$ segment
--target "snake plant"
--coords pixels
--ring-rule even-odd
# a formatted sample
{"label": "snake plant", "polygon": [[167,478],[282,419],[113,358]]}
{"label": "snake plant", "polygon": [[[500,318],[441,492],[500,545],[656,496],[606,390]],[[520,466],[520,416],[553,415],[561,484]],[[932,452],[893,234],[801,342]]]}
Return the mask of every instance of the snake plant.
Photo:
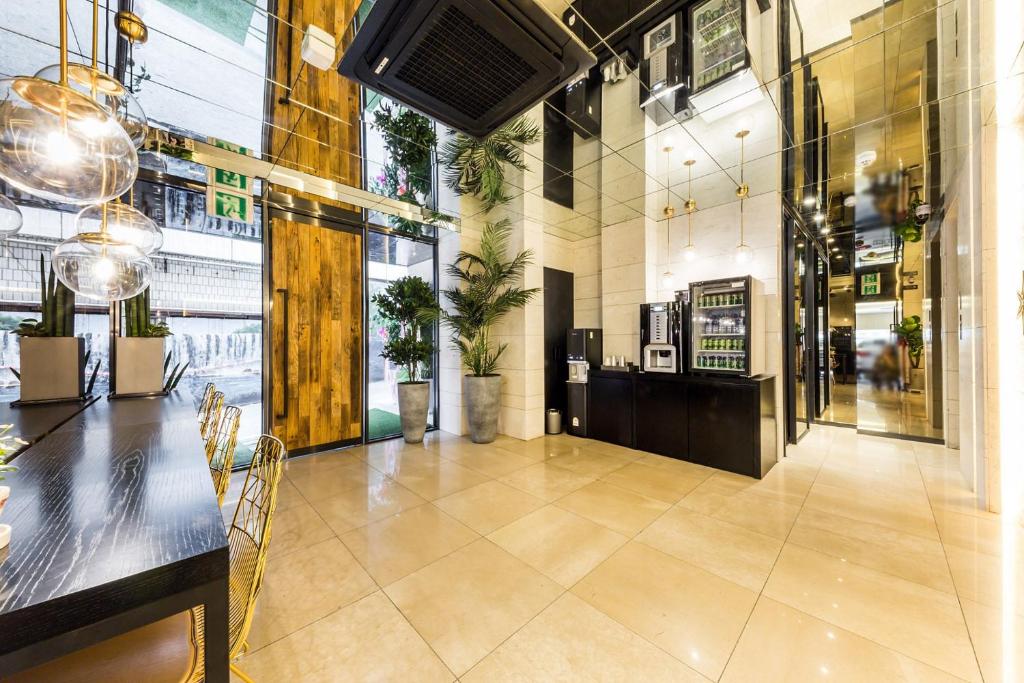
{"label": "snake plant", "polygon": [[75,337],[75,308],[76,300],[75,293],[57,279],[51,266],[47,277],[44,256],[40,255],[39,263],[40,275],[40,285],[41,319],[27,318],[20,323],[15,333],[24,337]]}

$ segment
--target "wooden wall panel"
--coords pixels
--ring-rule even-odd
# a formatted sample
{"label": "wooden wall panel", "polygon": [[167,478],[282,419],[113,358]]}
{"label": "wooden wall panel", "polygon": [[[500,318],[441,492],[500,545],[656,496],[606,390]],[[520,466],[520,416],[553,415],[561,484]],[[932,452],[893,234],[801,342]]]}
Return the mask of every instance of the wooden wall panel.
{"label": "wooden wall panel", "polygon": [[[348,40],[348,30],[359,0],[278,0],[277,13],[275,54],[271,78],[274,83],[267,116],[270,125],[267,150],[270,160],[325,178],[361,188],[362,177],[360,106],[360,87],[336,71],[337,60],[330,69],[321,71],[303,62],[300,55],[303,32],[310,23],[333,33],[339,41],[337,55],[339,59]],[[351,210],[359,210],[352,205],[278,187],[272,188]]]}
{"label": "wooden wall panel", "polygon": [[272,217],[270,225],[273,261],[272,268],[274,303],[271,319],[273,347],[273,430],[290,451],[360,438],[362,418],[362,235]]}

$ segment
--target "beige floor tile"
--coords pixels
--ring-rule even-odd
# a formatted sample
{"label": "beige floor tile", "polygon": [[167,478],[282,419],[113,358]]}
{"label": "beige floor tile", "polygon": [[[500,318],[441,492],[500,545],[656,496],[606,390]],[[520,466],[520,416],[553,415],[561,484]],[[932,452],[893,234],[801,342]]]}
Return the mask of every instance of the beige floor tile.
{"label": "beige floor tile", "polygon": [[[974,515],[939,507],[934,509],[934,513],[940,536],[944,544],[958,547],[963,549],[995,555],[1002,555],[1003,533],[1000,516],[979,511]],[[1024,530],[1019,530],[1017,536],[1018,547],[1024,547]]]}
{"label": "beige floor tile", "polygon": [[421,505],[363,527],[345,533],[340,538],[380,586],[385,586],[429,564],[478,538],[477,534],[432,505]]}
{"label": "beige floor tile", "polygon": [[328,498],[314,501],[312,505],[336,534],[341,535],[351,530],[385,518],[407,509],[425,504],[427,501],[389,478],[384,477],[368,486],[359,487],[338,493]]}
{"label": "beige floor tile", "polygon": [[812,681],[832,681],[856,683],[905,681],[909,683],[952,682],[962,680],[826,622],[767,598],[760,598],[721,679],[725,683]]}
{"label": "beige floor tile", "polygon": [[491,477],[435,455],[417,462],[407,461],[387,473],[401,484],[427,500],[434,500],[488,481]]}
{"label": "beige floor tile", "polygon": [[545,462],[541,462],[534,465],[501,477],[500,481],[549,502],[556,500],[580,488],[594,480],[593,477],[584,476],[549,464]]}
{"label": "beige floor tile", "polygon": [[1009,606],[1009,600],[1015,601],[1017,613],[1024,617],[1024,566],[1018,558],[1017,566],[1007,574],[1004,569],[1002,557],[966,550],[953,546],[945,546],[949,566],[958,595],[962,598],[993,607]]}
{"label": "beige floor tile", "polygon": [[572,513],[549,505],[534,512],[490,534],[488,538],[535,569],[567,588],[572,586],[625,542],[626,537]]}
{"label": "beige floor tile", "polygon": [[[221,510],[226,526],[230,525],[235,513],[246,473],[245,471],[239,471],[232,474],[229,488],[225,495],[225,499]],[[282,477],[279,483],[276,511],[281,512],[305,503],[306,501],[294,486],[286,479]]]}
{"label": "beige floor tile", "polygon": [[681,475],[697,476],[704,475],[705,477],[713,475],[717,470],[697,464],[678,459],[654,454],[642,453],[641,457],[635,460],[636,463],[658,468]]}
{"label": "beige floor tile", "polygon": [[584,681],[605,682],[634,681],[676,683],[700,683],[708,680],[675,659],[570,593],[564,595],[460,679],[468,683],[493,683],[537,681]]}
{"label": "beige floor tile", "polygon": [[670,508],[670,504],[598,480],[557,501],[556,505],[627,536],[632,537]]}
{"label": "beige floor tile", "polygon": [[930,539],[806,507],[801,513],[788,538],[788,542],[946,592],[953,593],[954,589],[941,542]]}
{"label": "beige floor tile", "polygon": [[506,442],[496,446],[503,451],[513,453],[521,457],[525,457],[534,463],[572,452],[580,447],[580,443],[575,443],[583,440],[570,437],[549,437],[534,439],[527,441],[517,441],[513,443]]}
{"label": "beige floor tile", "polygon": [[785,546],[764,589],[764,595],[839,626],[913,658],[968,680],[978,680],[977,667],[962,615],[955,596],[792,544]]}
{"label": "beige floor tile", "polygon": [[605,454],[592,449],[588,449],[581,452],[559,455],[544,462],[573,472],[580,475],[595,478],[599,478],[624,466],[626,462],[621,457]]}
{"label": "beige floor tile", "polygon": [[285,556],[271,559],[267,564],[265,577],[248,640],[252,652],[296,631],[333,612],[377,590],[377,585],[339,540],[332,538],[321,543],[297,550]]}
{"label": "beige floor tile", "polygon": [[639,535],[636,540],[755,591],[761,590],[782,547],[780,540],[677,506],[656,521]]}
{"label": "beige floor tile", "polygon": [[726,473],[720,473],[714,475],[697,487],[680,501],[680,506],[735,524],[759,533],[781,539],[786,538],[800,510],[799,497],[795,498],[787,494],[777,496],[765,491],[753,491],[756,480]]}
{"label": "beige floor tile", "polygon": [[896,530],[938,540],[938,533],[930,506],[914,503],[906,503],[891,496],[878,495],[868,489],[854,490],[815,483],[805,502],[805,506],[861,521],[888,527]]}
{"label": "beige floor tile", "polygon": [[307,547],[318,543],[334,536],[332,531],[312,507],[307,503],[301,503],[283,511],[275,512],[269,551],[269,556],[274,557],[284,555],[298,549]]}
{"label": "beige floor tile", "polygon": [[1018,616],[1014,619],[1006,618],[1000,608],[987,606],[961,597],[961,604],[985,681],[991,682],[1006,681],[1024,682],[1024,616]]}
{"label": "beige floor tile", "polygon": [[944,508],[951,509],[964,514],[987,516],[987,512],[978,508],[977,497],[968,487],[959,469],[951,470],[941,467],[936,467],[921,465],[920,470],[931,505],[936,508]]}
{"label": "beige floor tile", "polygon": [[302,470],[298,473],[290,473],[285,476],[309,503],[331,498],[356,488],[368,488],[381,484],[386,478],[384,474],[351,455],[349,461],[342,465],[333,467],[324,471],[314,470]]}
{"label": "beige floor tile", "polygon": [[441,457],[491,477],[498,477],[532,465],[536,460],[523,456],[489,445],[484,448],[465,450],[441,451]]}
{"label": "beige floor tile", "polygon": [[322,619],[293,634],[239,660],[239,668],[256,681],[301,681],[305,683],[333,683],[339,681],[392,681],[434,683],[449,683],[455,678],[383,593],[377,592]]}
{"label": "beige floor tile", "polygon": [[339,450],[287,458],[284,464],[284,475],[300,476],[316,473],[322,473],[350,463],[354,460],[359,460],[363,451],[355,449],[343,449]]}
{"label": "beige floor tile", "polygon": [[635,461],[602,477],[604,481],[661,501],[674,504],[705,480],[710,474],[706,472],[698,471],[691,474],[667,474],[664,468],[653,467]]}
{"label": "beige floor tile", "polygon": [[485,535],[522,517],[545,505],[545,501],[499,481],[489,481],[437,500],[435,504],[447,513],[480,534]]}
{"label": "beige floor tile", "polygon": [[625,463],[636,461],[642,458],[646,455],[644,452],[610,443],[589,440],[583,450],[613,457]]}
{"label": "beige floor tile", "polygon": [[602,564],[571,590],[576,595],[709,678],[718,679],[755,603],[758,594],[641,543],[631,542]]}
{"label": "beige floor tile", "polygon": [[387,587],[385,591],[410,622],[452,671],[459,675],[463,674],[564,592],[561,587],[486,539],[481,539]]}

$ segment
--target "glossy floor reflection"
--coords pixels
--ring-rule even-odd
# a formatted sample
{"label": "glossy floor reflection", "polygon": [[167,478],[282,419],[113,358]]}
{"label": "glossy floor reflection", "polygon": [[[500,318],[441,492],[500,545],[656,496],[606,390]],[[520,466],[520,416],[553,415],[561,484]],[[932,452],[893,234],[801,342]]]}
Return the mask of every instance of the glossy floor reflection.
{"label": "glossy floor reflection", "polygon": [[[1001,608],[1012,593],[1024,595],[1024,574],[1017,566],[1006,590],[1001,576],[1006,537],[998,517],[976,510],[960,479],[956,455],[938,446],[863,436],[845,428],[818,426],[761,482],[641,452],[564,436],[522,442],[502,437],[488,446],[436,432],[420,447],[396,441],[291,460],[282,489],[266,579],[242,669],[256,680],[351,681],[566,681],[570,680],[759,681],[1001,681],[1007,652],[1024,652],[1024,608]],[[1016,623],[1015,643],[1001,643],[1007,623]]]}

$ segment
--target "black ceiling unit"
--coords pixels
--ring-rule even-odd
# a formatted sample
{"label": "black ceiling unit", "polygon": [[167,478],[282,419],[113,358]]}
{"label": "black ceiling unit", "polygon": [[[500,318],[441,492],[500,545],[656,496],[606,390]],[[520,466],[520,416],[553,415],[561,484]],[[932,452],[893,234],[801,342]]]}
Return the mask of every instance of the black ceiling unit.
{"label": "black ceiling unit", "polygon": [[595,59],[562,24],[532,0],[377,0],[341,61],[338,72],[458,130],[481,138],[595,65]]}

